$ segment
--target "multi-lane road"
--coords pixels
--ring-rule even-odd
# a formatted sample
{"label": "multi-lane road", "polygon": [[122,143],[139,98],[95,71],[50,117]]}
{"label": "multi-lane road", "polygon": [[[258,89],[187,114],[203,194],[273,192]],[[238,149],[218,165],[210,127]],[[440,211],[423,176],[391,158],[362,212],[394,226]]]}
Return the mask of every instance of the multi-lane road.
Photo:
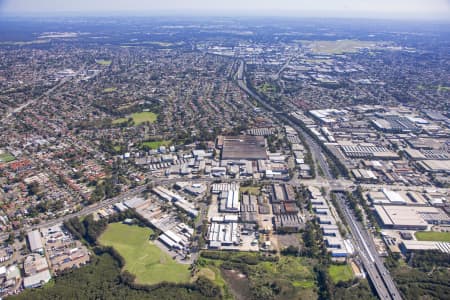
{"label": "multi-lane road", "polygon": [[[353,237],[355,241],[356,250],[361,261],[376,291],[381,299],[392,299],[397,300],[402,299],[397,289],[392,278],[383,263],[377,252],[373,239],[370,235],[356,219],[346,203],[345,194],[341,193],[337,193],[338,203],[350,228]],[[237,73],[234,77],[242,90],[257,101],[276,118],[283,123],[291,126],[302,136],[309,147],[314,160],[320,167],[323,170],[324,176],[318,176],[313,180],[302,180],[294,179],[290,182],[295,185],[306,184],[328,187],[332,190],[348,190],[353,188],[355,184],[351,180],[338,179],[334,179],[331,173],[325,156],[321,149],[320,145],[310,136],[285,116],[284,113],[278,111],[247,87],[245,80],[244,69],[244,64],[241,60]],[[21,229],[27,231],[39,228],[49,227],[67,220],[71,218],[88,215],[100,209],[129,199],[141,193],[146,189],[148,185],[144,185],[129,190],[116,197],[102,201],[86,207],[79,211],[61,217],[53,220],[46,221]],[[215,180],[214,178],[189,179],[177,178],[171,179],[163,178],[152,179],[151,184],[155,185],[160,184],[171,184],[178,181],[211,182]],[[30,101],[19,108],[22,109],[35,101]],[[9,233],[0,234],[0,238],[6,238]],[[62,82],[48,92],[53,91],[65,82]],[[17,235],[21,232],[17,230],[10,233]],[[7,117],[11,116],[13,112],[10,112]],[[365,187],[372,187],[372,185],[365,185]]]}
{"label": "multi-lane road", "polygon": [[[61,223],[73,217],[77,217],[89,215],[98,210],[114,204],[120,202],[128,200],[142,193],[146,189],[148,185],[143,185],[129,190],[115,197],[98,202],[89,206],[85,207],[79,211],[69,214],[63,216],[55,219],[42,222],[38,224],[32,225],[13,231],[6,233],[0,234],[0,239],[4,239],[8,237],[9,234],[19,235],[21,230],[27,231],[34,230],[34,229],[50,227],[57,224]],[[177,182],[183,181],[198,182],[211,182],[216,179],[210,178],[191,179],[177,178],[170,179],[166,178],[158,178],[153,180],[149,185],[168,184],[173,184]]]}
{"label": "multi-lane road", "polygon": [[266,110],[273,113],[274,118],[276,118],[283,123],[288,125],[292,127],[304,138],[310,149],[313,160],[317,162],[323,171],[326,179],[333,179],[329,166],[319,144],[310,136],[302,129],[294,123],[282,112],[278,111],[250,89],[248,87],[246,83],[244,69],[245,65],[243,61],[241,61],[235,78],[240,88],[245,92],[251,97],[258,101]]}
{"label": "multi-lane road", "polygon": [[338,205],[342,212],[346,221],[349,225],[352,235],[356,243],[355,248],[362,263],[378,295],[382,299],[389,299],[400,300],[402,299],[398,290],[393,280],[378,254],[374,241],[370,234],[356,218],[346,203],[347,199],[345,193],[335,193]]}
{"label": "multi-lane road", "polygon": [[2,121],[6,121],[8,119],[16,113],[18,113],[28,106],[37,102],[47,97],[67,82],[74,78],[76,78],[79,74],[85,70],[85,65],[83,65],[73,76],[69,76],[62,79],[54,86],[47,91],[45,93],[38,97],[31,99],[17,107],[9,109],[5,116],[2,119]]}
{"label": "multi-lane road", "polygon": [[[373,239],[361,223],[357,221],[353,213],[349,208],[346,202],[345,193],[337,193],[338,203],[350,228],[355,244],[357,253],[361,261],[372,284],[380,299],[385,299],[402,300],[400,294],[391,276],[379,256]],[[354,187],[354,183],[350,181],[341,179],[337,180],[332,176],[325,156],[317,142],[303,130],[287,118],[283,113],[279,112],[262,98],[247,87],[244,70],[245,65],[242,60],[235,78],[240,88],[270,112],[283,123],[292,126],[297,132],[303,136],[304,140],[308,145],[314,160],[318,163],[324,173],[324,179],[319,176],[314,181],[319,184],[331,187],[331,189],[347,189]]]}

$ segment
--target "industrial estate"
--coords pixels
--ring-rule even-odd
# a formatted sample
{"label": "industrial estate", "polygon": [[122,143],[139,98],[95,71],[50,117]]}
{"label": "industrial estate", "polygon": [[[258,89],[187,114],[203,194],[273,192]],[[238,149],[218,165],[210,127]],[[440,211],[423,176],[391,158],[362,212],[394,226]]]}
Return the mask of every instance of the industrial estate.
{"label": "industrial estate", "polygon": [[25,20],[29,26],[14,28],[15,18],[4,22],[11,32],[0,37],[0,230],[3,241],[0,251],[0,296],[15,299],[331,299],[448,299],[450,295],[450,191],[449,28],[424,27],[420,37],[400,24],[382,25],[377,31],[365,23],[354,27],[350,23],[283,21],[278,25],[261,21],[168,19],[111,19],[111,26],[105,18],[74,19],[64,21]]}

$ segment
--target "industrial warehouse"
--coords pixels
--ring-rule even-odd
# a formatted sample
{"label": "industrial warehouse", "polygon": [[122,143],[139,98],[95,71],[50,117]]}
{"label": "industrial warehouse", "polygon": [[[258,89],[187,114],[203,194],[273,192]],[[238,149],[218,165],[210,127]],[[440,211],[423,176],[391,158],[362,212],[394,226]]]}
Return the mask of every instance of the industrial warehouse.
{"label": "industrial warehouse", "polygon": [[263,160],[267,158],[266,148],[265,150],[266,145],[264,136],[239,135],[241,136],[222,136],[218,137],[217,142],[218,149],[222,149],[222,160]]}
{"label": "industrial warehouse", "polygon": [[373,205],[381,223],[384,228],[418,230],[426,230],[433,225],[450,225],[450,218],[441,209],[428,206],[410,206],[388,205]]}

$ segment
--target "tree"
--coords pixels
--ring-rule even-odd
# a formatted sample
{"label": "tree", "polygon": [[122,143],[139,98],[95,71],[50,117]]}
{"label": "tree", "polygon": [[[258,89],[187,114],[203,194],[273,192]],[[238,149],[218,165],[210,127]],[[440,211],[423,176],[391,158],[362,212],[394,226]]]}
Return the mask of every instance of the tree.
{"label": "tree", "polygon": [[37,195],[39,191],[39,183],[35,181],[34,181],[30,183],[27,188],[28,192],[28,193],[30,196]]}

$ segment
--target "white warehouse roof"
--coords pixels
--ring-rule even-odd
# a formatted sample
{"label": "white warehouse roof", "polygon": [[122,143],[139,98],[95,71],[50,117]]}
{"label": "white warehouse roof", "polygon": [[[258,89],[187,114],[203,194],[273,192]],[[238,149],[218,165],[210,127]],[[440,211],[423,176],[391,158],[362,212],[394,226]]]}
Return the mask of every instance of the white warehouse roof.
{"label": "white warehouse roof", "polygon": [[43,247],[41,236],[40,232],[37,230],[33,230],[35,231],[28,232],[28,239],[30,247],[30,250],[33,252],[37,252],[42,251]]}

